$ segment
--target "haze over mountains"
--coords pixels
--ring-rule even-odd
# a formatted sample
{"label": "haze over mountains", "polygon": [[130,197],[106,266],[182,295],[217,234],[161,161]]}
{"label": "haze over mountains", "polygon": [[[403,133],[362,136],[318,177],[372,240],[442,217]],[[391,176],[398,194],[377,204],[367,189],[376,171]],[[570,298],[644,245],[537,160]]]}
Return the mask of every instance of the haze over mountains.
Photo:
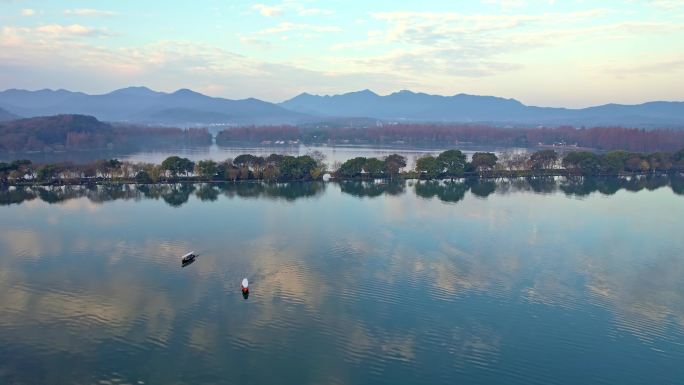
{"label": "haze over mountains", "polygon": [[301,124],[352,118],[366,118],[396,122],[450,123],[484,123],[501,125],[550,126],[566,125],[583,126],[617,125],[631,127],[656,128],[661,127],[684,128],[684,102],[652,102],[636,105],[611,104],[581,109],[573,109],[527,106],[514,99],[462,94],[443,96],[401,91],[383,97],[368,90],[330,96],[320,96],[304,93],[284,102],[276,104],[254,99],[234,100],[210,97],[187,89],[182,89],[172,93],[157,92],[144,87],[129,87],[98,96],[63,90],[49,90],[29,91],[12,89],[0,92],[0,120],[8,120],[17,116],[30,117],[60,114],[77,114],[92,115],[103,121],[174,125],[234,124],[239,125],[262,124]]}
{"label": "haze over mountains", "polygon": [[564,125],[585,126],[618,125],[633,127],[684,127],[684,102],[653,102],[636,105],[625,105],[611,104],[581,109],[573,109],[527,106],[516,100],[496,97],[459,94],[452,96],[443,96],[412,92],[404,90],[385,96],[378,95],[368,90],[339,95],[329,96],[320,96],[304,93],[279,105],[290,110],[317,116],[363,116],[386,120],[425,122],[460,122],[532,125]]}
{"label": "haze over mountains", "polygon": [[255,99],[233,100],[211,97],[186,89],[182,89],[172,93],[157,92],[144,87],[131,87],[117,90],[103,95],[91,95],[63,90],[47,90],[31,91],[11,89],[0,93],[0,107],[16,115],[30,117],[63,114],[74,114],[91,115],[103,121],[118,122],[128,122],[175,125],[224,123],[243,124],[292,124],[307,120],[305,115],[285,109],[274,104]]}
{"label": "haze over mountains", "polygon": [[19,117],[15,115],[10,113],[7,111],[0,108],[0,122],[14,120],[14,119],[18,119]]}

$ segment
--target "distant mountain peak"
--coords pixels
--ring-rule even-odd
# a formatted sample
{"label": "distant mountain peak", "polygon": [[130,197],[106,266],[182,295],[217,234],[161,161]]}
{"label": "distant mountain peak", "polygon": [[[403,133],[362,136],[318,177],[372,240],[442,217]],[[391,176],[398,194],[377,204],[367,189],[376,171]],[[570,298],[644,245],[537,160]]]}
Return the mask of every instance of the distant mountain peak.
{"label": "distant mountain peak", "polygon": [[162,94],[149,88],[144,86],[133,86],[129,87],[118,89],[109,93],[108,95],[125,95],[138,96],[157,95]]}
{"label": "distant mountain peak", "polygon": [[586,108],[573,109],[527,106],[515,99],[459,93],[453,96],[435,95],[403,89],[382,97],[369,89],[334,95],[315,95],[305,92],[278,105],[252,98],[239,100],[212,97],[184,88],[171,93],[158,92],[142,86],[123,88],[104,95],[92,95],[62,90],[12,90],[0,91],[0,107],[6,109],[5,120],[19,116],[31,117],[61,114],[80,114],[96,116],[100,121],[134,121],[152,123],[160,121],[171,124],[217,123],[244,124],[294,124],[332,118],[363,118],[400,122],[516,124],[532,126],[574,125],[579,126],[621,125],[630,127],[649,128],[653,127],[684,128],[684,102],[652,102],[635,105],[622,105],[610,104]]}
{"label": "distant mountain peak", "polygon": [[202,94],[187,88],[181,88],[183,89],[178,89],[178,90],[172,93],[172,95],[187,96],[206,96]]}
{"label": "distant mountain peak", "polygon": [[275,104],[252,98],[239,100],[212,97],[187,89],[180,89],[172,93],[160,92],[142,86],[121,88],[106,94],[92,95],[81,93],[68,93],[63,95],[57,91],[0,91],[0,106],[12,114],[3,114],[6,121],[17,116],[30,117],[47,116],[61,114],[76,114],[96,116],[100,121],[156,123],[185,125],[204,124],[295,124],[313,119],[308,115],[287,110]]}
{"label": "distant mountain peak", "polygon": [[329,96],[314,96],[303,93],[299,97],[283,102],[281,106],[292,111],[320,116],[344,118],[362,117],[394,121],[477,123],[498,124],[521,124],[533,126],[544,125],[619,125],[637,127],[684,127],[684,103],[679,102],[665,103],[655,102],[632,106],[611,104],[581,109],[574,109],[528,106],[515,99],[459,93],[452,96],[433,95],[404,89],[385,96],[380,96],[367,89],[364,90]]}
{"label": "distant mountain peak", "polygon": [[374,96],[379,96],[379,95],[369,89],[363,89],[363,90],[352,92],[351,92],[345,95],[355,95]]}

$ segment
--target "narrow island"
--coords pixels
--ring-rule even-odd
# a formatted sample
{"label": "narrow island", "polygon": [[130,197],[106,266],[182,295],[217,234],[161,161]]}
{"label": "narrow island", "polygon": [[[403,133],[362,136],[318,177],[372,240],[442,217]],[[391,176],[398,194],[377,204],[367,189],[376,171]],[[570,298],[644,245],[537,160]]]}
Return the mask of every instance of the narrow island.
{"label": "narrow island", "polygon": [[267,157],[245,154],[219,162],[212,160],[195,161],[172,155],[159,164],[127,162],[116,159],[101,160],[84,164],[74,164],[69,162],[36,164],[27,159],[0,163],[0,185],[53,185],[103,183],[136,183],[221,182],[255,181],[276,182],[329,180],[414,179],[430,180],[464,178],[512,178],[542,176],[616,176],[654,174],[679,174],[684,172],[684,149],[674,152],[639,153],[622,151],[613,151],[602,154],[586,151],[570,151],[561,156],[555,150],[547,149],[532,153],[520,152],[508,152],[497,155],[491,152],[475,152],[470,159],[460,150],[455,149],[442,152],[436,156],[428,155],[418,158],[414,169],[406,170],[407,160],[404,156],[393,154],[382,159],[359,157],[350,159],[329,169],[323,154],[316,152],[307,155],[295,156],[272,154]]}

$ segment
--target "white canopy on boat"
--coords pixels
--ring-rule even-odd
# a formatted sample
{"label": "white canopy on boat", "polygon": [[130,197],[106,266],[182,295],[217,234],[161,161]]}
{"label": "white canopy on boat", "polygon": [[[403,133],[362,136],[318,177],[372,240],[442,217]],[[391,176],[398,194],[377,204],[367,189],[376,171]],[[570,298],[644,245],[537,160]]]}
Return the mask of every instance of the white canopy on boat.
{"label": "white canopy on boat", "polygon": [[248,286],[248,279],[246,278],[245,277],[242,281],[242,287],[247,288]]}
{"label": "white canopy on boat", "polygon": [[190,252],[182,256],[182,258],[186,258],[192,256],[190,255],[194,255],[194,251],[193,251],[191,252]]}

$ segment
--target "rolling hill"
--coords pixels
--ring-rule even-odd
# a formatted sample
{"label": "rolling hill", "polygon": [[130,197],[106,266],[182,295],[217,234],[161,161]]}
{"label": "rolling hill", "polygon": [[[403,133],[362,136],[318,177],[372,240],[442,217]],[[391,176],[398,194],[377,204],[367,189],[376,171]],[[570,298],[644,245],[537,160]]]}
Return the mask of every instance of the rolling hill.
{"label": "rolling hill", "polygon": [[0,108],[5,108],[26,117],[32,117],[67,114],[91,115],[102,121],[178,125],[209,124],[293,124],[307,121],[312,119],[303,113],[290,111],[274,104],[254,99],[234,100],[210,97],[187,89],[182,89],[172,93],[157,92],[144,87],[130,87],[99,95],[91,95],[63,90],[47,90],[31,91],[12,89],[0,92]]}
{"label": "rolling hill", "polygon": [[381,96],[369,90],[365,90],[338,95],[321,96],[304,93],[284,102],[279,105],[293,111],[321,117],[372,117],[377,119],[403,122],[462,123],[476,123],[534,125],[552,125],[595,126],[618,125],[633,127],[684,127],[684,102],[652,102],[636,105],[611,104],[581,109],[574,109],[528,106],[516,100],[496,97],[459,94],[452,96],[444,96],[402,91],[385,96]]}
{"label": "rolling hill", "polygon": [[355,121],[373,124],[375,120],[409,123],[480,123],[500,126],[513,125],[532,127],[537,126],[620,126],[646,128],[684,128],[684,102],[671,102],[657,101],[636,105],[609,104],[580,109],[528,106],[514,99],[463,94],[444,96],[402,91],[383,96],[368,90],[329,96],[321,96],[304,93],[281,103],[275,104],[252,98],[239,100],[210,97],[187,89],[181,89],[172,93],[158,92],[145,87],[130,87],[99,95],[61,90],[45,90],[31,91],[12,89],[0,92],[0,108],[12,113],[0,111],[0,120],[15,119],[16,115],[32,117],[66,114],[91,115],[102,121],[174,126],[213,125],[253,125],[316,124],[330,122],[337,125]]}
{"label": "rolling hill", "polygon": [[17,119],[19,119],[19,117],[1,108],[0,109],[0,122],[9,121]]}

